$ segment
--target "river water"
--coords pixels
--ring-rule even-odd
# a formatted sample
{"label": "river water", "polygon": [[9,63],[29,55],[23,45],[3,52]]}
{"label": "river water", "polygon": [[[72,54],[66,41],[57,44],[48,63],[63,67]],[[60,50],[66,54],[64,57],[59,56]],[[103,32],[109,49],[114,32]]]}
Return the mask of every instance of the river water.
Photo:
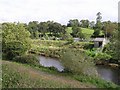
{"label": "river water", "polygon": [[[120,70],[118,69],[114,69],[106,66],[102,66],[98,65],[97,68],[98,73],[101,77],[103,79],[107,81],[111,81],[115,83],[116,84],[120,85]],[[64,67],[62,65],[59,61],[60,60],[55,59],[57,58],[53,58],[42,56],[39,57],[40,61],[40,64],[45,67],[52,67],[52,66],[56,68],[57,70],[61,72],[62,71],[64,71]]]}
{"label": "river water", "polygon": [[118,69],[111,68],[107,66],[99,65],[98,64],[97,69],[98,72],[102,79],[103,78],[105,80],[114,82],[115,83],[119,85],[120,85],[120,70]]}
{"label": "river water", "polygon": [[57,68],[57,70],[61,72],[62,71],[64,71],[64,67],[62,65],[59,61],[60,60],[58,60],[54,58],[53,58],[42,56],[39,57],[40,61],[40,64],[45,67],[52,67],[52,66],[56,68]]}

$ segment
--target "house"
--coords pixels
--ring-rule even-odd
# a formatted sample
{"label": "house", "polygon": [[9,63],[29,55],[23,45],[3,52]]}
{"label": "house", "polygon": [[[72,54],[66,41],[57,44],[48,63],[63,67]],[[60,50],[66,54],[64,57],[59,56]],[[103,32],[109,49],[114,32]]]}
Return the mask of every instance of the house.
{"label": "house", "polygon": [[90,41],[94,42],[94,46],[95,48],[104,47],[104,45],[108,43],[110,41],[108,39],[104,38],[94,38]]}
{"label": "house", "polygon": [[74,38],[74,42],[79,42],[80,40],[80,38]]}
{"label": "house", "polygon": [[74,42],[85,41],[85,39],[79,38],[73,38]]}
{"label": "house", "polygon": [[[89,40],[88,41],[94,42],[94,47],[97,48],[103,48],[105,44],[106,45],[109,41],[107,38],[101,37],[95,37],[97,38],[92,38]],[[75,38],[74,37],[74,42],[85,41],[85,39]]]}

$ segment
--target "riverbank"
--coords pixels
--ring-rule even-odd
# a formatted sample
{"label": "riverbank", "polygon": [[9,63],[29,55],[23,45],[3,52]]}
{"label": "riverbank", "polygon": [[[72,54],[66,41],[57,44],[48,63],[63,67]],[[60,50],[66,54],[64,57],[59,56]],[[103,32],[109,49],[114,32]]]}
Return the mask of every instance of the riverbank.
{"label": "riverbank", "polygon": [[[91,47],[92,43],[82,42],[75,42],[71,43],[67,41],[48,40],[34,40],[33,39],[32,44],[33,42],[31,50],[30,49],[29,53],[33,53],[39,55],[45,56],[48,57],[57,58],[59,60],[61,53],[65,53],[61,51],[64,51],[66,48],[71,49],[75,51],[79,51],[86,52],[88,51],[83,49],[86,47]],[[109,63],[107,59],[107,61],[105,60],[96,60],[98,61],[94,63],[97,65],[103,65],[108,66],[114,68],[120,68],[120,65],[113,63]],[[91,53],[93,53],[92,51]]]}
{"label": "riverbank", "polygon": [[[97,72],[100,77],[101,78],[102,78],[107,81],[111,81],[118,85],[120,85],[120,77],[119,79],[120,70],[117,68],[111,68],[107,66],[103,65],[97,65],[95,66],[97,71]],[[60,59],[60,61],[55,58],[52,58],[43,56],[39,56],[40,64],[45,67],[52,67],[53,69],[53,67],[59,71],[60,72],[65,72],[64,69],[63,65],[62,64]]]}
{"label": "riverbank", "polygon": [[63,41],[59,40],[61,41],[55,40],[32,40],[32,45],[30,46],[32,46],[30,50],[29,49],[29,53],[32,53],[45,56],[48,57],[56,58],[60,58],[61,52],[62,54],[64,50],[67,49],[71,49],[75,51],[80,51],[84,52],[85,51],[84,48],[89,46],[90,44],[91,46],[91,43],[85,42],[75,42]]}
{"label": "riverbank", "polygon": [[120,68],[120,65],[119,64],[111,63],[110,63],[107,61],[100,60],[96,62],[96,65],[102,65],[107,66],[113,68]]}
{"label": "riverbank", "polygon": [[51,70],[47,68],[41,67],[33,67],[26,64],[22,64],[14,62],[6,61],[2,60],[2,74],[3,78],[2,83],[3,84],[2,87],[5,88],[117,88],[118,86],[112,83],[108,82],[105,81],[94,77],[90,77],[82,75],[74,75],[70,73],[64,73],[56,72],[55,70]]}
{"label": "riverbank", "polygon": [[67,76],[67,77],[63,75],[59,75],[54,73],[54,74],[48,72],[44,72],[44,71],[45,70],[49,71],[47,69],[42,70],[43,68],[39,68],[31,67],[27,65],[19,64],[20,63],[6,61],[2,61],[2,72],[3,70],[2,74],[3,78],[2,85],[3,83],[2,87],[5,88],[92,88],[92,87],[94,88],[95,86],[87,84],[80,83],[80,82],[73,79]]}

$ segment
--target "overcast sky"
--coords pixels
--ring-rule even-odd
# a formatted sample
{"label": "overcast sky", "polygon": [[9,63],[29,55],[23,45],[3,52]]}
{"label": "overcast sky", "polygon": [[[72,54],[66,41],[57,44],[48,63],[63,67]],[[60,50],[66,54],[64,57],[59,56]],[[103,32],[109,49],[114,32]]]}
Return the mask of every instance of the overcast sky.
{"label": "overcast sky", "polygon": [[88,19],[91,21],[96,19],[96,14],[97,12],[101,12],[103,17],[102,20],[104,21],[109,20],[114,21],[118,21],[118,1],[120,0],[0,0],[0,22],[22,22],[37,21],[41,22],[42,21],[46,21],[51,20],[62,23],[62,24],[66,24],[70,19],[77,19],[79,20],[84,19]]}

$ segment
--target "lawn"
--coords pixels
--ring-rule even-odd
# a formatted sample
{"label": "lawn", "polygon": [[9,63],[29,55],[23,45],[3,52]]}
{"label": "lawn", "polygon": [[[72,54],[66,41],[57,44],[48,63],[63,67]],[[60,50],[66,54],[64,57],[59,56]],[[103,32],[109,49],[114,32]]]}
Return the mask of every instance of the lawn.
{"label": "lawn", "polygon": [[94,31],[93,29],[85,28],[81,28],[82,30],[83,35],[84,34],[91,35],[95,32]]}

